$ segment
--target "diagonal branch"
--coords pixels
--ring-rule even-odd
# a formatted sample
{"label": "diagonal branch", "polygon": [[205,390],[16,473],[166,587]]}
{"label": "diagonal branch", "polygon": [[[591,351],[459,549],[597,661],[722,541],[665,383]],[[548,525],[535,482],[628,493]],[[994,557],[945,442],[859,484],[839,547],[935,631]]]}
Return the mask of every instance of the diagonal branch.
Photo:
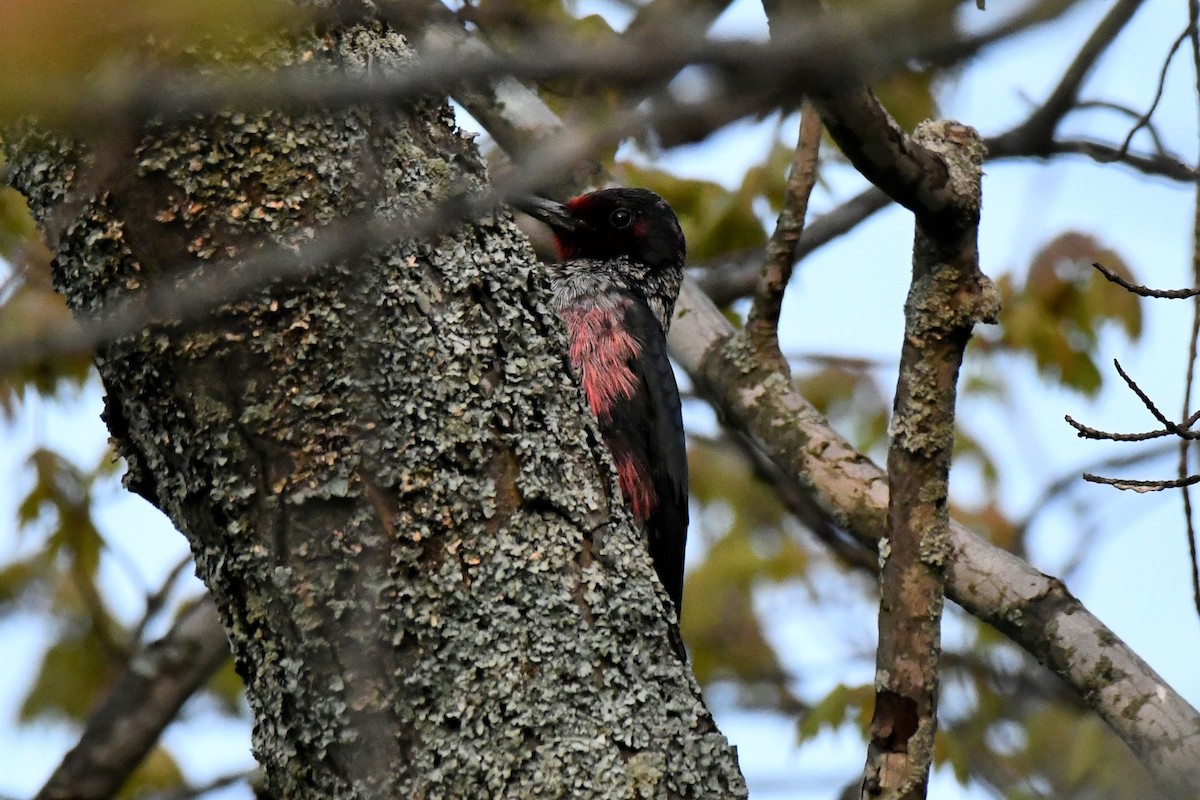
{"label": "diagonal branch", "polygon": [[[1200,782],[1200,715],[1122,640],[1073,597],[1063,584],[952,521],[950,528],[946,578],[946,595],[976,617],[991,624],[1063,679],[1126,743],[1169,796],[1189,797]],[[726,424],[747,437],[779,468],[777,474],[794,482],[834,524],[874,551],[885,534],[889,496],[886,474],[836,433],[784,375],[767,369],[750,369],[749,347],[694,283],[687,281],[671,329],[672,353],[704,396],[719,409]]]}
{"label": "diagonal branch", "polygon": [[1145,0],[1120,0],[1110,10],[1086,41],[1046,100],[1021,123],[1003,134],[989,139],[988,150],[994,156],[1007,156],[1021,153],[1030,155],[1049,146],[1062,119],[1077,106],[1080,88],[1099,58],[1109,47],[1136,12],[1143,4]]}
{"label": "diagonal branch", "polygon": [[229,656],[229,647],[212,599],[206,596],[182,614],[166,635],[149,646],[131,661],[125,674],[116,682],[100,709],[91,715],[78,744],[69,752],[38,794],[35,800],[100,800],[114,796],[188,698],[204,684]]}
{"label": "diagonal branch", "polygon": [[951,177],[945,163],[907,135],[883,108],[871,92],[863,86],[836,92],[815,92],[810,96],[831,136],[858,171],[893,200],[913,212],[921,225],[930,230],[959,227],[956,191],[950,184]]}

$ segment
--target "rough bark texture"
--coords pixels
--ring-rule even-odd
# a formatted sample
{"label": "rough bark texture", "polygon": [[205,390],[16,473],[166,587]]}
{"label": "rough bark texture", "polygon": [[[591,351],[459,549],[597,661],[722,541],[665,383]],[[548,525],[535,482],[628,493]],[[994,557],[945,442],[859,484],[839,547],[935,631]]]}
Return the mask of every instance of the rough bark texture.
{"label": "rough bark texture", "polygon": [[[392,797],[737,797],[746,794],[731,748],[704,709],[644,550],[617,491],[610,462],[565,365],[562,333],[549,311],[527,244],[505,217],[459,227],[432,242],[407,242],[330,267],[302,282],[274,283],[187,326],[166,322],[104,346],[96,359],[108,394],[105,418],[129,466],[127,485],[161,507],[188,537],[201,575],[222,612],[255,716],[254,747],[275,796],[291,798]],[[179,269],[253,253],[261,240],[302,246],[323,223],[358,213],[415,214],[438,198],[482,184],[475,148],[455,132],[444,103],[404,108],[226,115],[180,127],[152,127],[123,142],[90,151],[33,131],[6,141],[14,183],[27,197],[55,253],[55,280],[76,313],[87,316]],[[306,62],[356,74],[397,66],[408,57],[400,37],[365,24],[299,42],[295,50],[259,54],[280,64]]]}
{"label": "rough bark texture", "polygon": [[943,158],[959,205],[958,223],[931,230],[917,218],[913,261],[913,278],[905,308],[906,327],[901,353],[888,456],[889,494],[887,538],[880,543],[881,589],[874,712],[861,797],[925,798],[936,733],[940,636],[946,570],[950,554],[948,480],[954,441],[958,370],[975,321],[994,318],[998,306],[994,288],[979,271],[977,241],[983,149],[976,131],[953,122],[923,123],[914,137],[914,143]]}

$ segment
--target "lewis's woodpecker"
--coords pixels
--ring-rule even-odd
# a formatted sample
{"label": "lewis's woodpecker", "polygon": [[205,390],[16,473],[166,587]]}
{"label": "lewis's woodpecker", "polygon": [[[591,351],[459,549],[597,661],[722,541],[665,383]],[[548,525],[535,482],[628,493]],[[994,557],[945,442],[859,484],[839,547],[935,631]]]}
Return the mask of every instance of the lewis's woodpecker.
{"label": "lewis's woodpecker", "polygon": [[648,190],[619,188],[590,192],[562,204],[536,197],[522,198],[513,204],[552,228],[561,262],[548,268],[555,309],[566,325],[569,339],[569,358],[615,462],[621,491],[644,530],[654,567],[678,614],[681,604],[687,523],[687,463],[679,394],[666,349],[666,337],[683,276],[686,243],[675,213],[661,197]]}

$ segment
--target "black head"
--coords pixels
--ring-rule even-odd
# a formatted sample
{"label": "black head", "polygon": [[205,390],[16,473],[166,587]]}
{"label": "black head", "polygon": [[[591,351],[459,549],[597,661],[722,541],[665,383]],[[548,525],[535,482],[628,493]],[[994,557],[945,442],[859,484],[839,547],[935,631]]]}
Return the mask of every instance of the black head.
{"label": "black head", "polygon": [[646,189],[614,188],[587,193],[562,204],[540,198],[523,198],[514,202],[517,207],[550,226],[554,232],[560,258],[564,261],[579,259],[610,260],[622,257],[655,270],[682,270],[685,256],[685,240],[675,213],[659,195]]}

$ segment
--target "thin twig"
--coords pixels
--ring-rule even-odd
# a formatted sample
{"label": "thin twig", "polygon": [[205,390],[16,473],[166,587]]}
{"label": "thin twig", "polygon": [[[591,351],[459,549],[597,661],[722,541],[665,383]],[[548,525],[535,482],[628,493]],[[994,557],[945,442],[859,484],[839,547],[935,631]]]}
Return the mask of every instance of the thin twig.
{"label": "thin twig", "polygon": [[[1013,526],[1019,538],[1023,538],[1025,533],[1033,524],[1038,516],[1061,496],[1076,485],[1080,473],[1077,467],[1065,473],[1045,486],[1041,493],[1021,518]],[[1092,469],[1106,471],[1125,468],[1168,455],[1172,448],[1171,443],[1164,443],[1131,454],[1106,458],[1092,465]]]}
{"label": "thin twig", "polygon": [[1019,125],[989,142],[989,150],[999,153],[1013,148],[1029,150],[1031,144],[1049,145],[1062,119],[1075,107],[1080,88],[1099,58],[1110,46],[1145,0],[1120,0],[1099,23],[1077,54],[1045,101]]}
{"label": "thin twig", "polygon": [[1186,299],[1200,296],[1200,288],[1165,290],[1151,289],[1145,286],[1131,282],[1100,263],[1094,262],[1092,266],[1111,282],[1138,296],[1163,299]]}
{"label": "thin twig", "polygon": [[1112,486],[1119,489],[1136,491],[1141,492],[1158,491],[1194,485],[1200,482],[1200,475],[1192,475],[1181,479],[1165,480],[1140,480],[1099,476],[1089,473],[1084,473],[1082,477],[1090,482]]}
{"label": "thin twig", "polygon": [[90,716],[78,742],[62,761],[37,795],[35,800],[98,800],[114,796],[125,780],[157,740],[160,733],[186,700],[229,658],[229,648],[212,599],[206,596],[181,614],[167,634],[137,655],[113,684],[106,698]]}
{"label": "thin twig", "polygon": [[1079,422],[1069,415],[1064,415],[1064,420],[1076,430],[1079,438],[1084,438],[1098,440],[1106,440],[1122,442],[1139,442],[1163,437],[1171,435],[1171,431],[1163,429],[1152,431],[1136,433],[1119,433],[1109,432],[1094,428]]}
{"label": "thin twig", "polygon": [[205,783],[151,795],[149,800],[193,800],[204,795],[238,784],[247,784],[252,786],[263,778],[261,768],[256,767],[246,770],[241,770],[214,778]]}
{"label": "thin twig", "polygon": [[[1194,607],[1200,615],[1200,561],[1198,557],[1197,536],[1189,487],[1185,484],[1181,488],[1190,560]],[[1193,315],[1184,392],[1182,414],[1187,415],[1191,406],[1191,397],[1194,384],[1198,344],[1200,336],[1200,296],[1192,297]],[[1189,20],[1188,32],[1191,45],[1197,100],[1200,101],[1200,1],[1188,0]],[[1200,179],[1197,179],[1196,202],[1194,213],[1192,268],[1194,284],[1200,285]],[[1181,480],[1188,476],[1188,459],[1189,441],[1181,439],[1179,443],[1178,475]]]}
{"label": "thin twig", "polygon": [[[817,217],[805,226],[794,252],[795,264],[831,241],[851,231],[860,223],[891,204],[891,199],[879,188],[871,186],[833,209]],[[708,269],[696,279],[716,304],[723,306],[755,291],[764,257],[763,251],[755,251],[745,258],[740,258],[734,263]]]}
{"label": "thin twig", "polygon": [[1156,89],[1155,95],[1150,106],[1129,132],[1119,150],[1122,155],[1126,153],[1136,133],[1148,124],[1152,116],[1155,112],[1164,93],[1166,77],[1170,64],[1184,40],[1188,37],[1190,30],[1190,25],[1175,40],[1161,68]]}
{"label": "thin twig", "polygon": [[1144,174],[1165,177],[1172,180],[1192,182],[1197,174],[1196,169],[1170,154],[1156,155],[1122,152],[1111,144],[1085,139],[1071,139],[1053,141],[1046,152],[1038,155],[1045,157],[1062,154],[1076,154],[1083,155],[1098,163],[1121,163]]}
{"label": "thin twig", "polygon": [[130,639],[136,647],[141,640],[146,628],[156,615],[162,610],[175,587],[178,580],[184,569],[192,563],[192,556],[188,554],[179,560],[168,573],[161,585],[157,590],[147,593],[144,612]]}
{"label": "thin twig", "polygon": [[1200,434],[1182,429],[1175,423],[1171,421],[1158,409],[1156,405],[1134,380],[1123,369],[1118,360],[1114,359],[1113,363],[1117,372],[1126,384],[1136,395],[1147,409],[1164,427],[1168,431],[1176,436],[1186,439],[1200,438]]}
{"label": "thin twig", "polygon": [[806,101],[803,105],[797,143],[787,179],[784,202],[774,231],[767,245],[766,258],[761,271],[757,290],[747,322],[747,328],[759,351],[779,360],[778,326],[784,293],[791,277],[797,246],[803,232],[809,199],[816,180],[822,126],[820,116],[814,107]]}

